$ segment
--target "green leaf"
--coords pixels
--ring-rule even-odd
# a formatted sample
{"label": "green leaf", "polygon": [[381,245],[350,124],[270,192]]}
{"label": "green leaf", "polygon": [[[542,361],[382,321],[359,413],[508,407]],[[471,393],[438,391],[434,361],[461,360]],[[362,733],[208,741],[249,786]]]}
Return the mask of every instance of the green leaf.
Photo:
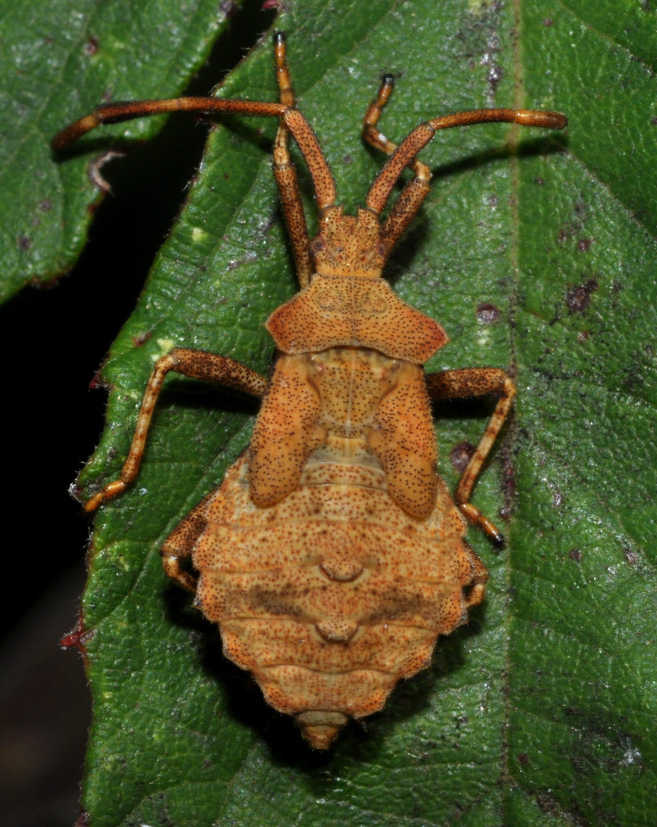
{"label": "green leaf", "polygon": [[[67,123],[104,100],[179,94],[207,56],[214,41],[225,26],[227,15],[214,0],[187,0],[183,2],[141,3],[125,0],[98,3],[93,0],[60,0],[56,3],[37,2],[13,3],[3,0],[0,24],[0,75],[3,79],[0,98],[3,115],[3,137],[0,154],[0,208],[3,218],[0,246],[3,269],[0,280],[0,299],[6,299],[27,283],[50,282],[72,266],[83,247],[89,222],[102,193],[90,179],[90,157],[79,157],[75,163],[56,163],[49,146],[53,135]],[[145,139],[153,136],[162,122],[144,120],[120,129],[123,135]]]}
{"label": "green leaf", "polygon": [[[165,537],[204,494],[220,483],[227,467],[248,443],[255,406],[222,390],[207,392],[192,381],[173,379],[162,397],[137,485],[97,515],[84,608],[89,674],[96,704],[82,802],[95,825],[172,824],[426,825],[646,824],[655,822],[657,676],[655,664],[655,390],[656,146],[654,57],[657,19],[647,4],[536,1],[512,4],[376,0],[368,3],[304,0],[281,15],[298,103],[315,127],[349,209],[361,201],[383,158],[361,144],[360,121],[384,70],[398,75],[397,88],[380,124],[390,139],[398,140],[420,120],[451,111],[494,105],[558,109],[571,118],[567,137],[496,125],[444,132],[422,153],[435,174],[432,193],[386,272],[402,298],[442,322],[452,339],[427,368],[491,365],[511,369],[519,386],[515,417],[475,491],[474,503],[505,526],[509,547],[498,556],[474,529],[469,538],[492,572],[489,595],[467,626],[439,644],[432,668],[396,689],[385,711],[369,721],[367,735],[352,726],[329,755],[310,754],[290,721],[267,708],[248,677],[221,658],[217,632],[198,617],[161,572],[158,550]],[[127,452],[141,395],[154,360],[175,345],[209,349],[266,371],[273,347],[261,324],[296,289],[269,165],[275,123],[233,118],[214,131],[184,211],[156,263],[138,307],[113,347],[103,374],[111,385],[107,432],[81,483],[86,495],[117,475]],[[442,474],[455,483],[448,455],[463,440],[477,441],[491,409],[466,403],[438,409]],[[265,41],[224,84],[222,96],[276,99],[270,41]],[[67,200],[81,205],[85,154],[51,167],[66,184]],[[137,88],[115,90],[122,97],[155,96],[165,91],[145,74]],[[86,98],[65,111],[53,130],[95,104]],[[112,134],[142,135],[149,122],[112,127]],[[100,131],[82,142],[80,148],[104,146]]]}

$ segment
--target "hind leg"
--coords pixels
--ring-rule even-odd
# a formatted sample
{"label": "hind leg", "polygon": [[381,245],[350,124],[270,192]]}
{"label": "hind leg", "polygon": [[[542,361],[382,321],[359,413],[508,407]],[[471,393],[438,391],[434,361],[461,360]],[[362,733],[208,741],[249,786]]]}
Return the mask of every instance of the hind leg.
{"label": "hind leg", "polygon": [[469,501],[473,488],[485,461],[510,412],[516,391],[514,384],[504,370],[492,368],[475,368],[471,369],[449,370],[426,375],[428,392],[433,400],[475,397],[493,395],[498,396],[498,401],[484,433],[459,482],[454,495],[456,504],[469,521],[478,524],[493,541],[500,545],[504,544],[503,536],[493,523],[474,506]]}
{"label": "hind leg", "polygon": [[196,591],[197,580],[182,564],[190,558],[195,545],[206,526],[205,510],[208,502],[215,492],[211,491],[176,528],[168,537],[161,548],[162,563],[165,573],[180,586],[192,592]]}

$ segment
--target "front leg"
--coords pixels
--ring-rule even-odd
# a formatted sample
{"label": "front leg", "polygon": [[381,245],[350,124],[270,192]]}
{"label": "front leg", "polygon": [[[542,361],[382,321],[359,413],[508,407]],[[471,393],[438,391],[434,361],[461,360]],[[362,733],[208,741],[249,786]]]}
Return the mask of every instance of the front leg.
{"label": "front leg", "polygon": [[460,479],[454,495],[455,501],[460,510],[470,521],[479,525],[493,541],[500,545],[504,545],[504,538],[494,524],[469,502],[472,490],[484,463],[511,409],[516,390],[515,385],[504,370],[492,368],[475,368],[471,369],[448,370],[426,375],[426,381],[429,394],[433,400],[475,397],[493,394],[499,398],[490,420],[477,447]]}
{"label": "front leg", "polygon": [[194,378],[223,385],[259,397],[263,397],[268,385],[268,380],[260,374],[230,358],[202,351],[183,348],[176,348],[156,362],[144,394],[130,450],[118,479],[104,486],[104,488],[85,503],[84,510],[92,513],[103,503],[121,493],[137,476],[156,402],[166,375],[172,371]]}

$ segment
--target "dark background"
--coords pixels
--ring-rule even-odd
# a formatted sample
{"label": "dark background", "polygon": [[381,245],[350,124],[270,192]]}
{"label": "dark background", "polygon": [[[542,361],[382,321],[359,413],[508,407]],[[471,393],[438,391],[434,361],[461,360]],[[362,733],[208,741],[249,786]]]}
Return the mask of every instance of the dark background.
{"label": "dark background", "polygon": [[[1,414],[5,445],[3,513],[5,519],[3,620],[0,630],[0,811],[4,827],[57,827],[74,823],[78,813],[79,786],[91,709],[82,660],[75,650],[62,651],[57,642],[74,627],[85,576],[85,552],[91,522],[67,491],[100,438],[107,395],[104,389],[88,387],[122,325],[132,311],[153,260],[172,225],[184,199],[186,187],[199,164],[209,126],[192,117],[172,117],[155,141],[131,147],[126,156],[103,166],[103,174],[113,189],[98,208],[85,252],[74,269],[48,288],[27,288],[0,309],[0,348],[4,355],[2,373],[4,390]],[[203,68],[185,94],[207,94],[273,24],[274,11],[261,12],[261,2],[248,2],[237,12]]]}

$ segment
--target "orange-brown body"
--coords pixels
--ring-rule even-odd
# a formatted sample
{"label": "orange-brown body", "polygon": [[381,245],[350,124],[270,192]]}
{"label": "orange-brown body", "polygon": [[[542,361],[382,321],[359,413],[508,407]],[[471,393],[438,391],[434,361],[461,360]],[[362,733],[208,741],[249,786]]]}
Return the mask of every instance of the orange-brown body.
{"label": "orange-brown body", "polygon": [[[464,540],[465,518],[481,526],[495,542],[503,541],[499,530],[469,500],[478,474],[510,410],[516,388],[503,370],[492,368],[449,370],[425,376],[422,365],[448,340],[442,326],[402,302],[380,276],[386,260],[429,192],[430,169],[416,157],[440,129],[496,121],[563,129],[567,120],[560,113],[505,109],[477,110],[434,118],[414,128],[398,146],[375,128],[392,91],[393,77],[387,74],[363,121],[363,138],[390,157],[368,191],[364,209],[349,217],[337,203],[333,175],[309,123],[295,106],[286,60],[285,37],[280,31],[273,39],[280,102],[192,98],[105,104],[61,131],[52,144],[59,151],[99,124],[178,110],[280,118],[274,146],[274,171],[302,291],[272,314],[266,325],[280,354],[271,380],[225,356],[179,347],[157,360],[145,392],[131,446],[119,478],[107,484],[84,505],[89,512],[122,492],[137,477],[156,400],[168,371],[225,385],[264,399],[249,450],[229,471],[221,488],[207,496],[168,538],[162,549],[164,571],[182,586],[196,593],[196,602],[208,618],[219,624],[227,657],[253,673],[272,707],[295,716],[315,748],[327,748],[348,717],[360,718],[382,708],[395,683],[428,665],[436,639],[465,621],[467,608],[482,601],[488,573]],[[491,419],[459,482],[452,500],[437,473],[437,453],[429,400],[489,395],[498,397]],[[295,169],[287,147],[290,134],[297,143],[312,176],[319,215],[319,234],[310,240]],[[406,166],[414,171],[385,219],[379,217]],[[184,566],[190,557],[199,579]]]}
{"label": "orange-brown body", "polygon": [[[220,625],[225,654],[239,666],[251,671],[272,707],[296,717],[312,747],[326,748],[349,717],[360,718],[381,709],[396,682],[428,666],[438,634],[448,634],[466,620],[466,609],[484,598],[486,569],[464,540],[465,522],[435,471],[435,443],[421,367],[371,351],[345,347],[280,358],[256,431],[269,430],[267,420],[287,415],[286,396],[301,409],[318,407],[319,417],[306,428],[323,439],[306,460],[292,490],[269,507],[256,505],[250,466],[254,455],[267,451],[268,442],[253,448],[230,469],[223,484],[175,531],[171,545],[202,524],[192,551],[193,566],[200,572],[195,602],[208,618]],[[418,446],[426,453],[431,472],[424,481],[414,468],[391,477],[395,484],[407,482],[417,500],[417,489],[429,489],[431,502],[428,512],[417,518],[398,504],[404,493],[393,494],[381,462],[370,445],[386,414],[397,423],[398,438],[413,457]],[[277,454],[264,461],[270,476],[280,485]],[[288,436],[296,444],[304,428],[297,421]],[[296,382],[312,400],[299,403]]]}
{"label": "orange-brown body", "polygon": [[225,654],[238,665],[252,672],[272,707],[295,716],[312,747],[326,749],[349,717],[360,718],[381,709],[395,683],[428,665],[438,634],[448,634],[466,620],[466,608],[483,600],[487,571],[464,540],[465,522],[437,474],[437,449],[422,364],[448,339],[440,325],[402,302],[380,277],[349,255],[349,241],[357,239],[356,253],[375,247],[379,225],[363,210],[355,220],[334,209],[319,240],[352,260],[325,265],[302,292],[272,314],[267,325],[280,351],[248,452],[228,473],[222,486],[195,510],[164,545],[164,554],[191,556],[199,575],[195,602],[221,629]]}

